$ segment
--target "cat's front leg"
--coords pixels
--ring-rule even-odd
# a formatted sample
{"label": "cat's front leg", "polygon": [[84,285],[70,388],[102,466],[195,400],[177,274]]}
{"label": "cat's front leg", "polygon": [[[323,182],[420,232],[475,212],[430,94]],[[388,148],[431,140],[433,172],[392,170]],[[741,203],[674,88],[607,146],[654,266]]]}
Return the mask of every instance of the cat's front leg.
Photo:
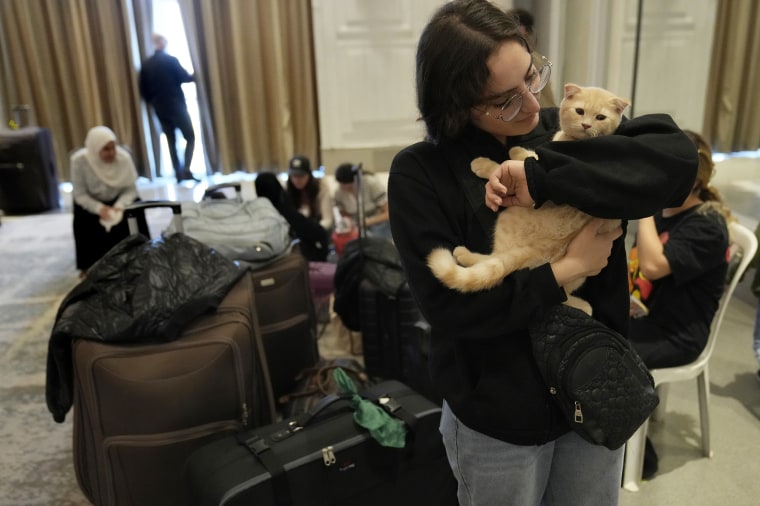
{"label": "cat's front leg", "polygon": [[576,296],[568,295],[568,297],[564,304],[578,309],[584,312],[590,316],[592,316],[593,311],[591,305],[586,301]]}
{"label": "cat's front leg", "polygon": [[479,177],[485,179],[489,179],[494,170],[499,167],[500,164],[494,161],[484,157],[479,157],[474,159],[471,163],[471,170]]}
{"label": "cat's front leg", "polygon": [[520,161],[524,161],[526,158],[531,157],[538,159],[537,155],[534,151],[518,146],[519,147],[514,147],[509,150],[510,159]]}
{"label": "cat's front leg", "polygon": [[453,251],[453,255],[458,264],[465,267],[469,267],[490,258],[490,256],[472,252],[467,248],[463,246],[457,246]]}

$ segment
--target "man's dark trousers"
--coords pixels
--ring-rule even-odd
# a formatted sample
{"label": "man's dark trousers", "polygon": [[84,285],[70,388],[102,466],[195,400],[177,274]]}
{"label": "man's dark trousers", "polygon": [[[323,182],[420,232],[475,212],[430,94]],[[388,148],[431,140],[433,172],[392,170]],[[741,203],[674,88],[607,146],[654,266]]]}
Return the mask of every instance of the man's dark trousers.
{"label": "man's dark trousers", "polygon": [[[169,152],[176,177],[178,182],[183,180],[192,178],[190,167],[193,155],[195,140],[195,135],[190,116],[185,106],[181,107],[176,107],[166,110],[160,110],[156,107],[156,114],[159,120],[162,129],[167,138]],[[184,154],[184,162],[181,166],[180,164],[176,143],[177,142],[176,133],[177,128],[181,131],[186,143]]]}

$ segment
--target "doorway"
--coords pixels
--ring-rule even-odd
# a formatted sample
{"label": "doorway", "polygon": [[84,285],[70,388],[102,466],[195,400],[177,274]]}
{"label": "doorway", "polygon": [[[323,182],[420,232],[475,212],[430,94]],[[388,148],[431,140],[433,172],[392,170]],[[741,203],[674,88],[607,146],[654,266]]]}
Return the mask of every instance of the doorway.
{"label": "doorway", "polygon": [[[178,59],[180,63],[190,74],[194,74],[193,66],[179,4],[177,0],[153,0],[153,21],[152,32],[162,34],[168,41],[166,52]],[[189,170],[194,177],[201,178],[207,176],[206,157],[201,126],[196,84],[192,82],[182,84],[183,91],[195,134],[195,147],[192,162]],[[175,177],[171,162],[166,137],[161,130],[156,118],[152,117],[150,121],[154,121],[160,134],[160,159],[158,165],[160,171],[156,175],[160,177]],[[180,132],[177,132],[177,146],[179,158],[183,159],[185,142]]]}

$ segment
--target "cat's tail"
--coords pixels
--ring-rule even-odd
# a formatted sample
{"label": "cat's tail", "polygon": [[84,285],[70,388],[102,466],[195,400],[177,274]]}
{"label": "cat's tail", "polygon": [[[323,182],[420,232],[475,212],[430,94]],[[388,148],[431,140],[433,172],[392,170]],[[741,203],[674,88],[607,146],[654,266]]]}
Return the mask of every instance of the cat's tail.
{"label": "cat's tail", "polygon": [[474,292],[489,289],[500,283],[507,274],[505,265],[497,258],[491,258],[475,263],[471,266],[465,267],[458,264],[451,251],[444,248],[436,248],[427,256],[427,264],[435,276],[445,285],[461,292]]}

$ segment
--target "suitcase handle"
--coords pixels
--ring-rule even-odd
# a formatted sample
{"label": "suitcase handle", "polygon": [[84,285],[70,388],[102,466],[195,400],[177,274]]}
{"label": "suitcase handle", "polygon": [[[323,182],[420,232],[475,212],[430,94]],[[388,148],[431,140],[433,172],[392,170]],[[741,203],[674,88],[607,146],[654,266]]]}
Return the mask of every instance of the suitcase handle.
{"label": "suitcase handle", "polygon": [[138,233],[137,217],[140,215],[144,216],[145,210],[150,208],[169,207],[172,211],[175,230],[179,232],[183,232],[183,226],[181,218],[181,204],[175,201],[161,200],[149,200],[145,201],[138,201],[126,207],[124,212],[128,222],[130,234]]}
{"label": "suitcase handle", "polygon": [[327,417],[346,412],[353,412],[354,409],[350,402],[352,394],[330,394],[320,399],[309,411],[291,419],[285,428],[270,435],[270,439],[274,442],[278,442],[288,438],[297,432],[320,420],[325,409],[341,401],[345,401],[342,406],[327,413]]}
{"label": "suitcase handle", "polygon": [[181,204],[175,201],[161,200],[147,200],[145,201],[137,201],[125,208],[125,212],[127,216],[136,216],[142,210],[159,207],[170,207],[174,215],[181,215]]}
{"label": "suitcase handle", "polygon": [[204,200],[210,197],[214,193],[222,190],[226,188],[234,188],[237,200],[242,200],[242,186],[240,182],[228,182],[214,185],[208,187],[205,191],[202,199]]}
{"label": "suitcase handle", "polygon": [[[330,394],[322,398],[307,412],[295,418],[291,425],[294,432],[306,427],[320,418],[324,411],[329,407],[341,401],[350,401],[352,394]],[[349,403],[343,407],[330,412],[329,416],[348,411],[353,412],[355,408]]]}
{"label": "suitcase handle", "polygon": [[[341,401],[350,401],[355,394],[349,393],[329,394],[321,399],[307,412],[290,421],[286,430],[279,432],[272,436],[273,441],[283,439],[319,420],[325,409]],[[408,428],[413,431],[416,424],[416,418],[404,409],[396,399],[399,393],[414,392],[407,387],[399,392],[377,394],[371,391],[371,386],[369,391],[357,394],[362,398],[373,402],[378,405],[391,415],[405,422]],[[356,411],[354,407],[350,402],[348,404],[329,412],[328,417],[339,413]]]}

